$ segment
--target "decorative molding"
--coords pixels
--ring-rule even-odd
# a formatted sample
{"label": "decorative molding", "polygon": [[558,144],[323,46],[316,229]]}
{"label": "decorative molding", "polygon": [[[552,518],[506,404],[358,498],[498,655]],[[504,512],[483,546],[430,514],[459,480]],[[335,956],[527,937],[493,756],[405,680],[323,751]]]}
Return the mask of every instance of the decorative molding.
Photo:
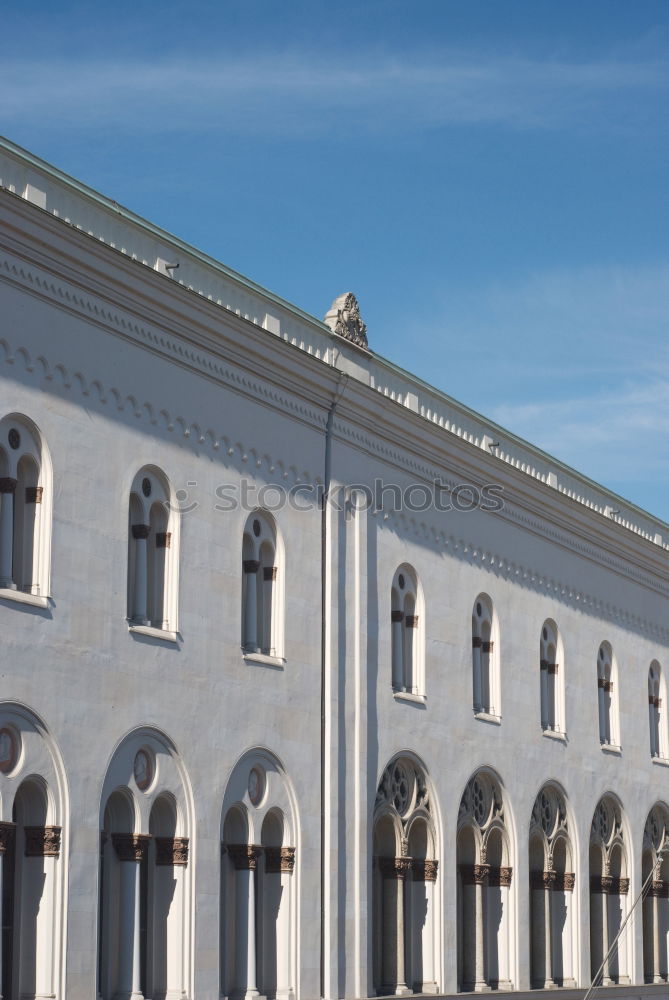
{"label": "decorative molding", "polygon": [[405,615],[405,627],[414,629],[418,627],[419,619],[419,615]]}
{"label": "decorative molding", "polygon": [[296,855],[296,849],[293,847],[279,847],[267,846],[264,848],[265,860],[265,871],[272,874],[283,873],[291,874],[294,870]]}
{"label": "decorative molding", "polygon": [[155,855],[155,862],[157,866],[164,866],[183,867],[187,866],[189,858],[189,839],[185,837],[165,837],[155,836],[155,843],[156,850]]}
{"label": "decorative molding", "polygon": [[278,567],[277,566],[264,566],[263,569],[263,580],[266,582],[272,582],[277,580]]}
{"label": "decorative molding", "polygon": [[480,636],[472,636],[472,649],[482,649],[482,640]]}
{"label": "decorative molding", "polygon": [[[121,412],[129,407],[138,419],[146,419],[153,425],[161,424],[168,431],[179,431],[197,447],[208,442],[213,451],[224,449],[230,455],[237,453],[242,462],[253,461],[257,467],[265,466],[270,473],[277,471],[287,480],[291,475],[294,481],[318,481],[307,472],[299,474],[295,466],[271,458],[254,447],[249,448],[198,424],[112,387],[106,388],[99,379],[89,377],[79,371],[71,372],[61,363],[52,364],[41,354],[35,357],[23,346],[12,348],[6,339],[0,338],[0,359],[9,365],[18,362],[37,379],[58,380],[66,391],[79,391],[83,397],[96,396],[102,404],[113,403]],[[400,512],[386,515],[430,541],[436,549],[442,549],[498,575],[572,606],[669,644],[669,629],[585,593],[575,585],[555,579],[469,541],[450,535]],[[527,516],[507,505],[504,514],[507,519],[665,596],[669,596],[669,586],[613,556],[609,557],[599,547],[581,542],[535,517]],[[381,441],[336,420],[335,429],[341,438],[350,440],[430,482],[439,476],[446,487],[456,485],[456,479],[445,481],[443,469],[420,462],[409,453],[390,448]],[[133,332],[153,347],[183,363],[185,350],[162,333],[149,332],[119,314],[81,298],[82,312],[100,325],[113,327],[127,336]],[[258,398],[269,400],[287,410],[296,410],[313,426],[324,427],[326,413],[317,408],[291,407],[289,397],[262,391],[263,387],[237,375],[227,380],[222,364],[206,361],[199,369],[206,375],[244,388]],[[19,278],[21,283],[71,307],[79,301],[76,292],[55,284],[53,276],[42,276],[26,268],[24,262],[5,259],[0,264],[11,280]]]}
{"label": "decorative molding", "polygon": [[4,854],[14,845],[16,829],[15,824],[8,822],[0,822],[0,855]]}
{"label": "decorative molding", "polygon": [[564,892],[573,892],[575,887],[575,873],[568,873],[556,873],[554,884],[554,890]]}
{"label": "decorative molding", "polygon": [[412,859],[412,873],[414,881],[423,881],[436,882],[438,871],[438,860],[434,859]]}
{"label": "decorative molding", "polygon": [[488,880],[489,886],[509,887],[511,886],[513,869],[510,867],[489,867]]}
{"label": "decorative molding", "polygon": [[254,871],[257,869],[258,859],[262,852],[261,846],[241,844],[225,844],[224,848],[227,852],[236,870],[250,870]]}
{"label": "decorative molding", "polygon": [[10,477],[0,477],[0,494],[14,494],[17,486],[17,479]]}
{"label": "decorative molding", "polygon": [[403,611],[399,610],[392,610],[391,613],[391,623],[400,623],[404,620],[404,615]]}
{"label": "decorative molding", "polygon": [[171,546],[171,532],[157,532],[155,536],[155,540],[156,548],[160,548],[169,549]]}
{"label": "decorative molding", "polygon": [[144,540],[148,539],[151,530],[150,525],[142,524],[132,524],[132,537],[136,540]]}
{"label": "decorative molding", "polygon": [[532,871],[530,874],[530,884],[532,889],[539,890],[549,890],[554,889],[557,877],[557,873],[553,870],[544,870],[542,871]]}
{"label": "decorative molding", "polygon": [[399,880],[408,878],[411,873],[412,867],[412,859],[405,857],[397,857],[393,858],[385,857],[379,857],[378,861],[381,874],[385,879],[394,879]]}
{"label": "decorative molding", "polygon": [[260,567],[260,561],[258,560],[248,559],[243,561],[243,572],[246,574],[256,574]]}
{"label": "decorative molding", "polygon": [[58,857],[60,853],[61,837],[61,827],[55,826],[24,826],[25,844],[25,857]]}
{"label": "decorative molding", "polygon": [[141,862],[146,855],[148,844],[150,838],[146,835],[125,833],[112,833],[111,837],[113,846],[119,861],[122,862]]}

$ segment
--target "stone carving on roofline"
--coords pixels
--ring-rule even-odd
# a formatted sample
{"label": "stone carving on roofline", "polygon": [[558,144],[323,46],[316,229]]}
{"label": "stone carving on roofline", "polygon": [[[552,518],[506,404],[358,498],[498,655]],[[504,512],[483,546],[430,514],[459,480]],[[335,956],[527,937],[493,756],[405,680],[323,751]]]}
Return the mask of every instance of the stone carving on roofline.
{"label": "stone carving on roofline", "polygon": [[361,319],[358,301],[353,293],[349,292],[339,296],[334,300],[330,309],[324,318],[324,322],[337,334],[363,348],[369,348],[366,333],[366,325]]}

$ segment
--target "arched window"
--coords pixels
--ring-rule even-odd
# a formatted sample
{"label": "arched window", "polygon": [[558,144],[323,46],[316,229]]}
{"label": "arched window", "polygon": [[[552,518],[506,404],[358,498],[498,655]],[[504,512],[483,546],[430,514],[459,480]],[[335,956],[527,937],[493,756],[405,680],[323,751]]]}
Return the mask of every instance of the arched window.
{"label": "arched window", "polygon": [[591,974],[594,978],[601,968],[600,977],[595,984],[606,986],[630,982],[629,971],[631,963],[632,935],[627,934],[620,940],[615,950],[612,946],[627,915],[629,904],[629,882],[626,840],[620,805],[611,795],[600,799],[593,817],[590,836],[590,916]]}
{"label": "arched window", "polygon": [[564,681],[563,666],[560,662],[561,643],[557,627],[553,621],[547,619],[542,627],[540,638],[540,679],[541,723],[542,729],[555,732],[564,732]]}
{"label": "arched window", "polygon": [[0,422],[0,588],[14,590],[36,596],[47,597],[49,590],[51,502],[51,467],[49,458],[37,428],[25,418],[10,414]]}
{"label": "arched window", "polygon": [[298,854],[296,843],[298,824],[295,804],[282,766],[269,752],[258,749],[248,752],[236,765],[230,777],[224,798],[222,820],[220,916],[221,921],[220,996],[247,997],[261,996],[277,1000],[288,1000],[295,996],[297,976],[297,896]]}
{"label": "arched window", "polygon": [[248,654],[260,654],[276,658],[283,657],[283,569],[282,548],[274,519],[267,512],[255,511],[248,518],[243,534],[242,557],[243,582],[242,591],[242,650]]}
{"label": "arched window", "polygon": [[599,717],[599,735],[601,745],[619,746],[619,740],[617,718],[617,694],[615,680],[616,668],[611,647],[608,642],[603,642],[599,648],[597,660],[598,709]]}
{"label": "arched window", "polygon": [[531,988],[540,989],[576,985],[576,972],[577,938],[573,898],[575,883],[573,856],[566,803],[561,791],[552,785],[546,785],[535,800],[530,823],[530,930]]}
{"label": "arched window", "polygon": [[649,813],[644,830],[642,857],[642,884],[647,887],[644,893],[642,914],[644,983],[657,983],[669,982],[668,946],[669,940],[669,856],[666,852],[669,841],[669,810],[665,803],[657,802]]}
{"label": "arched window", "polygon": [[408,991],[434,994],[438,992],[438,965],[434,943],[438,938],[439,910],[437,888],[439,867],[437,843],[435,806],[423,768],[407,756],[393,759],[384,771],[378,789],[375,803],[373,837],[373,980],[378,995],[399,995]]}
{"label": "arched window", "polygon": [[394,692],[402,692],[418,695],[424,695],[424,656],[423,647],[424,623],[423,604],[416,575],[411,566],[403,565],[395,573],[391,589],[391,637],[392,659],[392,684]]}
{"label": "arched window", "polygon": [[190,976],[190,884],[189,862],[192,807],[185,772],[172,744],[155,730],[135,730],[117,748],[105,778],[102,801],[100,845],[98,955],[98,997],[104,1000],[120,997],[184,997]]}
{"label": "arched window", "polygon": [[648,677],[648,699],[650,752],[652,757],[666,757],[666,741],[663,706],[662,675],[660,666],[657,661],[653,661],[650,666]]}
{"label": "arched window", "polygon": [[128,559],[128,587],[127,618],[133,626],[149,626],[159,630],[175,632],[177,628],[177,568],[178,546],[178,515],[172,500],[169,483],[160,470],[145,466],[134,478],[129,500]]}
{"label": "arched window", "polygon": [[474,603],[472,618],[473,709],[475,713],[493,716],[500,716],[499,691],[499,653],[496,633],[497,625],[491,600],[487,595],[480,594]]}
{"label": "arched window", "polygon": [[461,991],[485,991],[491,988],[503,990],[512,989],[512,952],[511,937],[514,921],[511,909],[513,905],[510,831],[506,819],[507,811],[504,793],[498,777],[489,771],[479,771],[468,782],[460,803],[457,834],[457,909],[458,987]]}

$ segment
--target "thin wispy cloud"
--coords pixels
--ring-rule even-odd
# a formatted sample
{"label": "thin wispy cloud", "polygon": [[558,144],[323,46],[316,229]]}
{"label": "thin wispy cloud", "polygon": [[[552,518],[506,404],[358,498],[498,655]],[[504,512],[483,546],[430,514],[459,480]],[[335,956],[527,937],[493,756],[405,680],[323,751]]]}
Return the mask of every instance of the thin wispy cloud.
{"label": "thin wispy cloud", "polygon": [[173,131],[224,127],[241,133],[277,132],[322,134],[330,129],[332,116],[344,116],[348,129],[411,130],[457,124],[496,124],[517,129],[558,128],[588,123],[610,105],[617,112],[610,122],[625,123],[625,96],[634,97],[634,108],[638,110],[639,93],[663,93],[669,89],[669,67],[661,62],[607,62],[573,63],[512,58],[480,59],[447,52],[381,59],[360,53],[347,65],[328,66],[311,58],[270,52],[214,61],[174,59],[113,62],[79,60],[53,61],[5,60],[0,68],[0,108],[4,122],[29,120],[46,126],[66,122],[81,128],[95,125],[132,130]]}

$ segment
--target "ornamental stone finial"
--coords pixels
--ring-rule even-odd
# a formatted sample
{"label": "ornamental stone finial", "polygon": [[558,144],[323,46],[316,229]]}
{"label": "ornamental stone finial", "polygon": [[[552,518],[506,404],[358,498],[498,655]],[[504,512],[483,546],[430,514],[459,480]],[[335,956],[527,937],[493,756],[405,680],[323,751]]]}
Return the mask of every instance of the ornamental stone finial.
{"label": "ornamental stone finial", "polygon": [[357,345],[364,348],[368,347],[366,332],[366,325],[361,319],[358,301],[353,293],[349,292],[339,296],[334,300],[330,309],[323,320],[334,332]]}

